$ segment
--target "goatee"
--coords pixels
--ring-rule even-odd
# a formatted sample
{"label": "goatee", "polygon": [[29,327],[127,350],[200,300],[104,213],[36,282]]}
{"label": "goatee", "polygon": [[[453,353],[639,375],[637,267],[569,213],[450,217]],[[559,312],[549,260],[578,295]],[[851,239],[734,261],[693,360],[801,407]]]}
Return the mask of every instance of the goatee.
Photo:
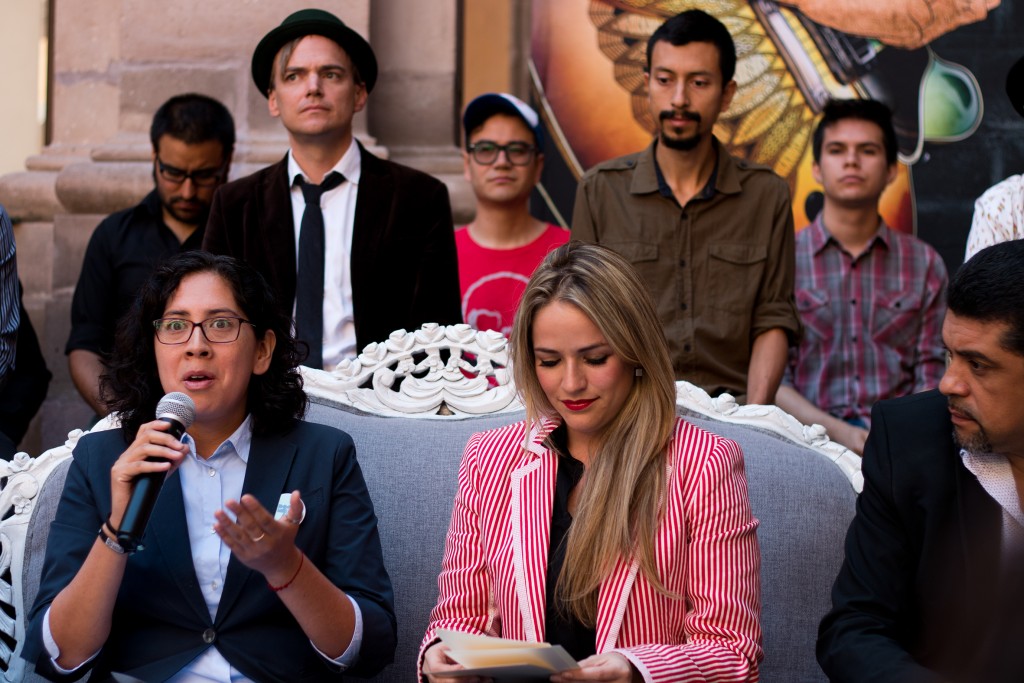
{"label": "goatee", "polygon": [[958,431],[954,426],[953,433],[954,440],[959,447],[968,452],[974,454],[989,454],[993,452],[992,445],[984,431],[980,427],[977,433],[969,435],[961,435]]}
{"label": "goatee", "polygon": [[953,437],[956,444],[961,448],[971,453],[978,454],[987,454],[993,452],[992,445],[984,429],[973,414],[967,409],[950,399],[947,403],[951,409],[975,422],[977,426],[977,431],[972,434],[961,434],[956,426],[953,427]]}
{"label": "goatee", "polygon": [[680,151],[691,151],[697,147],[701,140],[701,136],[697,135],[684,138],[674,138],[666,136],[663,131],[659,137],[660,142],[667,148]]}
{"label": "goatee", "polygon": [[659,136],[660,142],[670,149],[681,151],[691,151],[697,147],[703,137],[699,132],[693,136],[680,138],[668,136],[665,131],[664,122],[676,116],[693,121],[699,126],[702,120],[700,114],[696,112],[685,111],[677,112],[670,110],[664,110],[659,113],[659,121],[662,123]]}

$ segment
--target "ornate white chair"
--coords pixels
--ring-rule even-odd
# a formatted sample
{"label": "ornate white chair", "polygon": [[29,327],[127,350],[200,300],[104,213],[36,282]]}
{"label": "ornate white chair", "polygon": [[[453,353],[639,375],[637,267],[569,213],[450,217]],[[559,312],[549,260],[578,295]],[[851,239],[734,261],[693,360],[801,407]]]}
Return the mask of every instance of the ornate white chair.
{"label": "ornate white chair", "polygon": [[[427,325],[412,333],[401,330],[330,372],[302,368],[310,405],[308,420],[336,426],[352,434],[379,520],[386,565],[395,586],[400,641],[395,660],[376,681],[414,680],[416,650],[436,595],[436,581],[456,483],[456,472],[463,447],[470,434],[521,419],[523,411],[511,382],[506,340],[495,332],[477,332],[464,325],[446,327]],[[828,607],[828,591],[842,558],[842,541],[861,482],[858,457],[827,439],[821,426],[807,427],[773,406],[738,406],[730,396],[714,398],[686,382],[677,383],[678,412],[701,426],[739,441],[744,450],[753,509],[760,520],[765,655],[763,681],[824,680],[814,661],[815,626]],[[0,462],[0,543],[0,668],[3,681],[32,679],[19,655],[24,637],[25,617],[37,590],[46,537],[75,444],[83,433],[75,430],[64,444],[33,459],[21,453],[10,463]],[[112,428],[114,420],[108,417],[94,429]]]}

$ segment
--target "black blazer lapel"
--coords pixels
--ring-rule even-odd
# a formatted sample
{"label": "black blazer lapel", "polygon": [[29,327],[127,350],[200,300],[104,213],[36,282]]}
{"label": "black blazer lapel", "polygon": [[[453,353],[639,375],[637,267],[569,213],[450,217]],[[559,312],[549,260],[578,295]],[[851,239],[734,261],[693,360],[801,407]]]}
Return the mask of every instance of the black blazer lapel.
{"label": "black blazer lapel", "polygon": [[264,250],[272,267],[283,307],[290,312],[295,297],[296,279],[296,262],[295,229],[292,209],[286,156],[283,160],[268,168],[265,177],[255,193],[257,210],[251,218],[259,229],[247,230],[247,234],[258,236],[263,245],[253,245],[253,250]]}
{"label": "black blazer lapel", "polygon": [[[242,492],[254,495],[271,514],[275,512],[280,495],[286,492],[285,488],[297,450],[296,444],[280,437],[253,437]],[[223,591],[217,614],[217,622],[220,623],[243,591],[244,586],[254,572],[240,562],[233,554],[229,562]]]}
{"label": "black blazer lapel", "polygon": [[175,471],[164,483],[148,526],[145,537],[155,550],[163,556],[163,564],[166,568],[179,566],[181,570],[168,572],[180,589],[186,601],[197,613],[203,623],[209,623],[209,611],[198,584],[193,565],[179,472]]}
{"label": "black blazer lapel", "polygon": [[950,650],[961,652],[959,664],[972,680],[1005,681],[1020,681],[1024,666],[1018,650],[1010,644],[1019,642],[1024,626],[1019,606],[1024,595],[1018,580],[1007,572],[1002,546],[1003,511],[1001,507],[962,463],[957,452],[956,494],[958,522],[965,574],[961,579],[966,593],[961,614],[952,618],[962,622],[963,635]]}
{"label": "black blazer lapel", "polygon": [[387,275],[385,270],[389,260],[381,252],[381,245],[392,222],[393,204],[395,197],[395,183],[386,165],[360,145],[361,161],[361,174],[357,195],[350,260],[353,300],[353,316],[356,324],[357,350],[371,342],[384,339],[365,339],[365,332],[378,329],[380,316],[388,313],[387,308],[378,298],[378,289],[374,281]]}
{"label": "black blazer lapel", "polygon": [[999,579],[1001,562],[1002,508],[984,489],[973,474],[961,463],[959,452],[954,452],[953,457],[957,458],[956,469],[956,486],[959,526],[966,570],[965,583],[976,587],[995,586]]}

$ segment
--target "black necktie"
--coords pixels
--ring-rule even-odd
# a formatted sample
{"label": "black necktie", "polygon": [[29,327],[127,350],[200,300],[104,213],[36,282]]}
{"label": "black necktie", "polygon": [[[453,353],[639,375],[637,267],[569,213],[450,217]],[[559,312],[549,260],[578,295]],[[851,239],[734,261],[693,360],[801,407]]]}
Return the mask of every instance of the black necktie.
{"label": "black necktie", "polygon": [[309,344],[309,353],[305,365],[319,369],[323,367],[323,320],[325,227],[320,201],[322,194],[340,185],[346,179],[340,173],[331,172],[320,185],[308,184],[300,177],[295,180],[304,195],[305,206],[300,225],[299,252],[296,293],[296,338]]}

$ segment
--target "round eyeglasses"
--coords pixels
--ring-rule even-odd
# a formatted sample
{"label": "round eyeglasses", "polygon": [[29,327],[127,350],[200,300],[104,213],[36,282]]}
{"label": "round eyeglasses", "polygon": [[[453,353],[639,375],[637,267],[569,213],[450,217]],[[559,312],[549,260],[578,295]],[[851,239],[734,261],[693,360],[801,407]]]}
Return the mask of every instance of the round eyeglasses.
{"label": "round eyeglasses", "polygon": [[490,140],[482,140],[468,145],[467,149],[478,164],[485,165],[490,165],[496,162],[501,152],[505,153],[506,157],[511,164],[519,166],[527,166],[534,160],[537,148],[524,142],[512,142],[502,146]]}
{"label": "round eyeglasses", "polygon": [[153,321],[157,340],[162,344],[171,345],[184,344],[190,340],[195,329],[200,328],[206,340],[212,343],[229,343],[237,340],[243,324],[255,325],[241,317],[217,317],[207,319],[197,323],[185,319],[171,318],[160,319]]}

